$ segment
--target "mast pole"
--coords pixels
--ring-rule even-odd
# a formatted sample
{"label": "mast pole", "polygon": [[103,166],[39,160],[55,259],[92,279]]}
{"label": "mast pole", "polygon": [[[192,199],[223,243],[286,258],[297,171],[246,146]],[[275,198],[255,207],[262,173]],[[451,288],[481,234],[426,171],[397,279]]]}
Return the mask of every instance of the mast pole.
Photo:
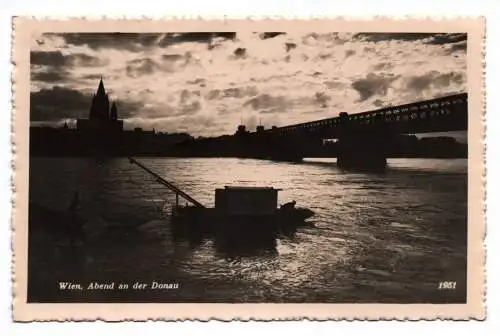
{"label": "mast pole", "polygon": [[194,205],[201,208],[205,208],[205,206],[183,191],[171,183],[167,181],[157,174],[148,168],[138,161],[132,158],[133,157],[128,157],[130,163],[133,163],[137,165],[144,170],[156,178],[157,181],[176,193],[176,199],[180,195],[188,201],[192,203]]}

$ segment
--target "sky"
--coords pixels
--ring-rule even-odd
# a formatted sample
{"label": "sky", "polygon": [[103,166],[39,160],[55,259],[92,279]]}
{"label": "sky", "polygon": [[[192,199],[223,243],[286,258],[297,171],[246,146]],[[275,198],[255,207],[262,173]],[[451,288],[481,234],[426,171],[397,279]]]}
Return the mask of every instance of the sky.
{"label": "sky", "polygon": [[238,125],[244,123],[250,131],[260,124],[266,127],[281,126],[337,116],[341,112],[355,113],[458,93],[466,91],[466,34],[382,33],[314,33],[246,32],[192,33],[47,33],[33,37],[31,45],[31,88],[30,111],[32,125],[60,125],[65,122],[88,117],[92,95],[96,92],[101,75],[111,101],[117,102],[119,118],[124,120],[125,128],[139,127],[167,132],[187,132],[195,136],[215,136],[234,133]]}

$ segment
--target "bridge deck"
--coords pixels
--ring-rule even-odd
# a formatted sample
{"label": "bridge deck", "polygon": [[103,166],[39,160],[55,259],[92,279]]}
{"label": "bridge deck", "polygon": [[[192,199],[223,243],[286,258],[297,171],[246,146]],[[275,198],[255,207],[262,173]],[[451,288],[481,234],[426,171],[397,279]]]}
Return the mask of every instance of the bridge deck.
{"label": "bridge deck", "polygon": [[387,125],[389,130],[395,133],[416,133],[439,132],[463,130],[467,130],[467,109],[468,97],[467,93],[462,93],[439,98],[396,106],[383,108],[376,110],[354,114],[335,117],[270,129],[263,131],[264,134],[287,135],[298,133],[308,133],[312,135],[337,136],[338,130],[342,125],[348,124],[360,131],[382,124]]}

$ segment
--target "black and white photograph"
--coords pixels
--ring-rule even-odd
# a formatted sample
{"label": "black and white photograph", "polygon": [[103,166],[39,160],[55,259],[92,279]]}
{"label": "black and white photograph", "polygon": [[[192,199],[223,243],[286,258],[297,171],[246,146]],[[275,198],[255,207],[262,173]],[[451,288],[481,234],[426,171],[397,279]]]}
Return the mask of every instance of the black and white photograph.
{"label": "black and white photograph", "polygon": [[31,35],[29,66],[29,209],[27,228],[27,303],[290,303],[467,304],[468,285],[469,123],[468,32],[284,31],[226,31],[100,32],[46,32]]}

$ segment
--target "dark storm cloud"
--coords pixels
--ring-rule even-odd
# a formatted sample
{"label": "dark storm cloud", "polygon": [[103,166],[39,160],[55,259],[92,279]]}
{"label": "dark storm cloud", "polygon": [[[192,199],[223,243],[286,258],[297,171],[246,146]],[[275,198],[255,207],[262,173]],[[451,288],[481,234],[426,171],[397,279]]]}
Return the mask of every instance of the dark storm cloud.
{"label": "dark storm cloud", "polygon": [[31,65],[43,65],[57,67],[70,66],[74,66],[93,67],[106,65],[109,62],[106,60],[102,60],[96,57],[82,53],[76,53],[68,55],[64,55],[59,51],[51,51],[47,52],[41,51],[30,51],[30,61]]}
{"label": "dark storm cloud", "polygon": [[74,118],[83,117],[87,114],[90,107],[91,96],[74,90],[58,86],[56,86],[50,89],[43,89],[37,92],[31,92],[30,97],[30,121],[46,121],[57,120],[67,118]]}
{"label": "dark storm cloud", "polygon": [[66,65],[67,61],[66,57],[59,51],[52,51],[48,52],[38,51],[30,51],[30,65],[43,65],[58,66],[62,66]]}
{"label": "dark storm cloud", "polygon": [[262,110],[263,113],[281,112],[285,111],[288,106],[287,100],[282,96],[274,96],[267,94],[260,94],[246,101],[243,105],[245,107],[250,106],[254,110]]}
{"label": "dark storm cloud", "polygon": [[436,34],[430,33],[358,33],[354,35],[354,39],[359,39],[370,42],[375,42],[395,40],[408,41],[414,41],[429,38]]}
{"label": "dark storm cloud", "polygon": [[188,33],[167,33],[159,42],[159,47],[166,47],[177,44],[189,42],[210,44],[213,39],[222,39],[233,40],[237,37],[235,32],[190,32]]}
{"label": "dark storm cloud", "polygon": [[319,105],[324,108],[328,107],[328,103],[331,99],[326,93],[322,92],[316,92],[314,97],[315,101],[315,103]]}
{"label": "dark storm cloud", "polygon": [[79,46],[85,45],[92,49],[96,50],[105,48],[121,49],[133,51],[137,51],[144,47],[150,47],[156,44],[163,34],[157,33],[51,33],[43,35],[50,36],[61,36],[68,45]]}
{"label": "dark storm cloud", "polygon": [[465,52],[467,49],[467,43],[465,42],[460,42],[449,45],[451,46],[446,50],[446,54],[451,54],[455,52]]}
{"label": "dark storm cloud", "polygon": [[264,32],[259,34],[259,38],[263,40],[276,37],[277,36],[281,35],[285,35],[287,33],[283,32]]}
{"label": "dark storm cloud", "polygon": [[82,53],[75,53],[77,54],[72,54],[67,57],[69,63],[73,66],[93,67],[97,67],[107,65],[110,61],[106,59],[102,60],[96,57]]}
{"label": "dark storm cloud", "polygon": [[69,55],[65,55],[58,51],[45,52],[41,51],[30,51],[31,73],[31,80],[34,81],[50,83],[54,83],[69,79],[72,76],[68,70],[78,67],[97,67],[106,65],[109,61],[99,59],[99,58],[82,53],[77,53]]}
{"label": "dark storm cloud", "polygon": [[246,48],[238,48],[236,49],[235,49],[233,53],[235,57],[239,58],[241,57],[245,57],[246,55]]}
{"label": "dark storm cloud", "polygon": [[407,88],[416,92],[420,92],[432,86],[441,87],[447,87],[453,84],[461,84],[465,82],[464,74],[455,72],[444,73],[440,73],[436,71],[432,71],[420,76],[415,76],[407,79]]}
{"label": "dark storm cloud", "polygon": [[47,70],[43,71],[32,71],[31,74],[31,80],[33,81],[37,81],[49,83],[53,83],[60,82],[67,79],[69,77],[69,73],[64,71],[62,71],[59,69],[54,69],[49,67]]}
{"label": "dark storm cloud", "polygon": [[364,101],[371,97],[375,95],[385,95],[390,87],[393,81],[399,78],[401,76],[395,76],[391,74],[385,75],[377,75],[370,72],[366,78],[354,81],[351,86],[359,93],[360,97],[360,101]]}
{"label": "dark storm cloud", "polygon": [[179,54],[165,54],[161,56],[164,61],[171,61],[175,62],[176,61],[181,60],[183,59],[183,55]]}
{"label": "dark storm cloud", "polygon": [[467,34],[461,33],[359,33],[354,35],[354,39],[359,39],[365,41],[372,42],[389,41],[393,40],[400,41],[409,41],[426,40],[425,42],[429,44],[438,44],[436,45],[444,44],[453,43],[467,40]]}
{"label": "dark storm cloud", "polygon": [[159,70],[160,68],[159,64],[149,58],[140,58],[142,59],[137,59],[127,62],[126,70],[127,76],[132,77],[137,77],[153,73]]}
{"label": "dark storm cloud", "polygon": [[467,41],[467,34],[465,33],[451,33],[449,34],[437,34],[431,38],[431,40],[427,43],[432,44],[446,44],[458,42]]}
{"label": "dark storm cloud", "polygon": [[145,48],[156,46],[165,47],[181,43],[189,42],[210,43],[214,38],[231,39],[236,39],[236,32],[192,32],[188,33],[98,33],[49,33],[43,35],[48,37],[53,36],[61,36],[68,45],[79,46],[87,46],[92,49],[96,50],[103,49],[116,49],[134,51],[139,51]]}
{"label": "dark storm cloud", "polygon": [[288,53],[291,50],[296,48],[298,46],[294,43],[287,42],[286,44],[285,42],[285,48]]}
{"label": "dark storm cloud", "polygon": [[[30,97],[30,121],[54,121],[67,118],[87,118],[92,100],[92,95],[84,93],[71,89],[58,86],[48,89],[44,89],[35,92],[31,92]],[[138,112],[142,104],[137,102],[124,101],[119,99],[116,101],[118,108],[119,118],[126,118]]]}
{"label": "dark storm cloud", "polygon": [[160,63],[150,58],[140,58],[128,61],[125,70],[128,77],[138,77],[154,73],[160,71],[171,73],[175,72],[175,71],[186,67],[193,64],[197,64],[200,62],[190,54],[192,53],[187,52],[183,55],[177,54],[168,54],[162,55]]}

